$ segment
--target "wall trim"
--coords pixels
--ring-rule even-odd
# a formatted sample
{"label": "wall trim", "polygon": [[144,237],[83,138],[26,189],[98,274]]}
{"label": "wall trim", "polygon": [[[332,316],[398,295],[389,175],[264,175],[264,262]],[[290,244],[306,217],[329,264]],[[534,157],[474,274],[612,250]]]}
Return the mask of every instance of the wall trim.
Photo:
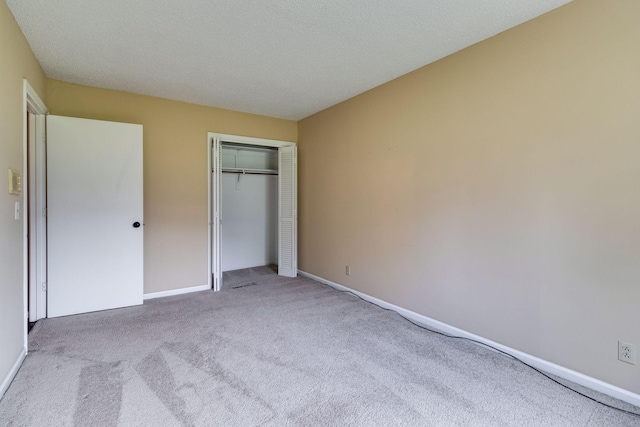
{"label": "wall trim", "polygon": [[209,285],[201,285],[197,286],[172,290],[149,293],[143,295],[143,300],[147,300],[172,296],[201,291],[209,290],[211,289]]}
{"label": "wall trim", "polygon": [[[23,148],[22,182],[23,186],[22,204],[23,250],[23,343],[24,349],[28,348],[28,331],[29,311],[28,286],[33,285],[33,298],[36,303],[37,319],[46,317],[46,306],[47,296],[43,286],[37,287],[37,281],[46,282],[46,257],[40,256],[46,253],[46,217],[37,215],[35,230],[31,230],[31,236],[34,241],[32,248],[40,257],[33,257],[36,267],[35,276],[32,280],[33,284],[29,284],[29,249],[30,243],[28,214],[32,192],[35,191],[34,200],[37,204],[32,206],[33,210],[46,207],[46,167],[44,162],[36,162],[35,169],[36,186],[34,186],[29,176],[29,153],[32,160],[44,156],[46,152],[45,143],[46,135],[44,118],[48,111],[47,107],[37,93],[25,78],[23,81],[23,103],[22,108],[23,124],[22,128]],[[30,153],[28,136],[28,111],[36,116],[34,142],[35,152]]]}
{"label": "wall trim", "polygon": [[21,366],[27,354],[27,350],[26,347],[23,347],[20,354],[12,367],[0,385],[0,400],[3,397],[13,380]]}
{"label": "wall trim", "polygon": [[[46,257],[47,253],[46,232],[47,221],[45,213],[46,209],[46,135],[45,131],[46,123],[46,114],[33,114],[29,104],[27,110],[29,114],[27,122],[28,132],[24,135],[28,153],[27,158],[29,165],[27,169],[27,192],[23,212],[33,212],[26,218],[28,225],[27,229],[28,259],[27,266],[30,270],[27,283],[31,297],[28,303],[29,321],[34,322],[46,317],[47,311],[47,293],[46,289],[47,275],[47,266]],[[25,80],[25,85],[29,84]]]}
{"label": "wall trim", "polygon": [[633,405],[640,407],[640,395],[605,382],[542,359],[455,327],[439,321],[392,304],[364,293],[301,270],[297,270],[299,274],[342,291],[348,291],[374,304],[386,309],[390,309],[415,322],[456,337],[462,337],[471,339],[499,349],[536,368],[551,374],[602,393]]}

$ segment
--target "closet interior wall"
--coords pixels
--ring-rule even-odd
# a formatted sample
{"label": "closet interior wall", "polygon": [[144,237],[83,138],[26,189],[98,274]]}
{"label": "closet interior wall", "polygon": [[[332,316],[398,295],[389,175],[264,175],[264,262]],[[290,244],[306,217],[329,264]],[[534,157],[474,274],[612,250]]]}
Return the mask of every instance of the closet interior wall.
{"label": "closet interior wall", "polygon": [[278,149],[222,143],[222,170],[221,207],[222,211],[221,236],[221,257],[222,271],[229,271],[278,263]]}

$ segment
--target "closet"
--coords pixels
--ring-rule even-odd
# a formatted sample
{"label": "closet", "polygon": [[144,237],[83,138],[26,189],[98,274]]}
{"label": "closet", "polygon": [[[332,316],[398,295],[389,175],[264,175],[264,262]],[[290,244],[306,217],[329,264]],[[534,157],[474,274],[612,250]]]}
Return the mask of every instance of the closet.
{"label": "closet", "polygon": [[221,199],[222,214],[221,235],[221,264],[223,272],[273,264],[278,264],[277,218],[278,212],[278,148],[235,145],[222,142],[222,176]]}
{"label": "closet", "polygon": [[226,135],[210,134],[211,159],[211,266],[212,288],[221,291],[225,272],[271,265],[278,265],[278,274],[295,278],[297,274],[296,247],[297,224],[296,217],[296,143]]}

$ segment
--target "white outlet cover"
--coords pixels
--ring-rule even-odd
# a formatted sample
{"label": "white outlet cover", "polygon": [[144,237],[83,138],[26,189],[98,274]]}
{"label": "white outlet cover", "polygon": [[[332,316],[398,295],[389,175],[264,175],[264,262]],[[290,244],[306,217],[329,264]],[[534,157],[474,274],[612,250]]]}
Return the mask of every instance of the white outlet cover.
{"label": "white outlet cover", "polygon": [[618,356],[619,360],[630,364],[635,365],[636,361],[636,352],[635,345],[623,341],[619,341]]}

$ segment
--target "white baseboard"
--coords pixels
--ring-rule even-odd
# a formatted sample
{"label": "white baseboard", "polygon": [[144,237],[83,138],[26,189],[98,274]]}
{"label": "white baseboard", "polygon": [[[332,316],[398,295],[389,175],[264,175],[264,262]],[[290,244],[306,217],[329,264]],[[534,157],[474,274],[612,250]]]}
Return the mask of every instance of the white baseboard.
{"label": "white baseboard", "polygon": [[415,322],[453,336],[468,338],[498,349],[513,356],[529,365],[546,372],[581,385],[636,406],[640,407],[640,395],[605,382],[517,350],[428,317],[403,308],[339,284],[298,269],[299,274],[330,286],[338,290],[350,292],[378,306],[395,311],[402,316]]}
{"label": "white baseboard", "polygon": [[187,288],[183,288],[172,290],[157,292],[144,294],[143,299],[146,300],[171,296],[179,295],[188,293],[208,290],[212,289],[207,285],[202,285],[200,286],[191,287]]}
{"label": "white baseboard", "polygon": [[9,372],[2,382],[0,386],[0,398],[1,400],[21,366],[26,356],[27,352],[26,348],[23,348],[20,354]]}

